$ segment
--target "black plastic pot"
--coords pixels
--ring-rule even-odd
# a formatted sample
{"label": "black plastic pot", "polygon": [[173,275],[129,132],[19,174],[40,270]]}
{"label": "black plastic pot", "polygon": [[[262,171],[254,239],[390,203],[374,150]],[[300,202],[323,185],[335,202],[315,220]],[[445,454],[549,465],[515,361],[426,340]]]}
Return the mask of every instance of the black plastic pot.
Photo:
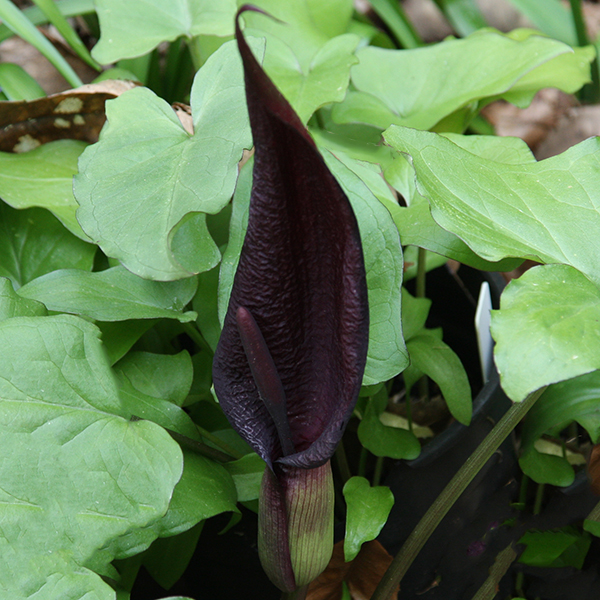
{"label": "black plastic pot", "polygon": [[[444,339],[462,359],[474,389],[481,388],[474,401],[473,419],[469,428],[454,422],[424,447],[419,457],[413,461],[397,463],[383,482],[390,487],[396,499],[395,505],[379,539],[392,555],[396,553],[429,507],[453,476],[512,404],[500,387],[496,372],[482,388],[476,338],[473,326],[475,303],[482,280],[490,283],[494,308],[498,307],[500,294],[505,282],[500,276],[462,267],[456,274],[443,267],[427,275],[427,296],[433,300],[428,327],[443,327]],[[450,511],[425,546],[402,581],[399,599],[456,600],[471,598],[485,580],[498,552],[509,544],[515,534],[500,525],[505,521],[516,516],[511,506],[518,492],[515,476],[518,472],[517,459],[513,443],[510,437],[489,461]]]}

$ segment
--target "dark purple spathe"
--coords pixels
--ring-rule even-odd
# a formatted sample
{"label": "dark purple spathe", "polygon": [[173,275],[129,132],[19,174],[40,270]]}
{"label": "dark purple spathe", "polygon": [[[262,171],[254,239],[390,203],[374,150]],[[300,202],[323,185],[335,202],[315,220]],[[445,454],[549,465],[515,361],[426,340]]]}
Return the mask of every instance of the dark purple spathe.
{"label": "dark purple spathe", "polygon": [[[254,57],[236,24],[236,36],[244,67],[247,101],[255,148],[253,179],[248,225],[221,337],[214,357],[213,370],[215,389],[222,408],[235,429],[272,468],[275,462],[302,468],[312,468],[322,465],[331,457],[342,435],[358,396],[365,364],[368,340],[368,306],[363,256],[357,223],[348,199],[326,166],[312,139],[296,114],[267,76]],[[273,419],[261,397],[243,345],[236,316],[247,323],[247,312],[251,315],[268,349],[285,394],[287,418],[295,453],[283,453]],[[277,382],[267,382],[264,389],[278,389]],[[255,8],[244,6],[240,12]]]}

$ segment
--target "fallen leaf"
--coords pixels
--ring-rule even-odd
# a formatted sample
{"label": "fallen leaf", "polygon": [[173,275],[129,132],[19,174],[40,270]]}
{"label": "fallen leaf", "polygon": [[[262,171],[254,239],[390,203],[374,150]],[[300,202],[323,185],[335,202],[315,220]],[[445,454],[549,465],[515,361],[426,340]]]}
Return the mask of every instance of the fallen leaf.
{"label": "fallen leaf", "polygon": [[72,90],[31,101],[23,101],[3,102],[0,114],[0,151],[17,153],[31,150],[45,143],[61,139],[75,139],[93,143],[97,141],[99,133],[105,121],[105,102],[136,86],[135,82],[111,80],[95,84],[88,84]]}
{"label": "fallen leaf", "polygon": [[[357,557],[351,562],[344,562],[343,540],[335,544],[331,561],[326,569],[309,587],[306,600],[342,600],[342,582],[346,580],[352,600],[367,600],[371,598],[377,586],[390,565],[393,559],[381,544],[376,540],[364,543]],[[390,600],[396,600],[399,587],[398,586]]]}

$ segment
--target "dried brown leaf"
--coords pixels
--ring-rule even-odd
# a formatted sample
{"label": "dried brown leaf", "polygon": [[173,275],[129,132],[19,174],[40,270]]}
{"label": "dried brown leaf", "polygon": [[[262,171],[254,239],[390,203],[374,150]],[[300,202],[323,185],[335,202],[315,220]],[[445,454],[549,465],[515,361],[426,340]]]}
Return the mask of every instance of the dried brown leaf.
{"label": "dried brown leaf", "polygon": [[105,113],[104,108],[106,100],[114,98],[135,86],[134,82],[109,80],[96,84],[88,84],[72,90],[31,101],[1,102],[0,107],[0,151],[9,152],[23,152],[34,148],[42,144],[61,139],[75,139],[93,143],[97,141],[99,133],[105,121]]}

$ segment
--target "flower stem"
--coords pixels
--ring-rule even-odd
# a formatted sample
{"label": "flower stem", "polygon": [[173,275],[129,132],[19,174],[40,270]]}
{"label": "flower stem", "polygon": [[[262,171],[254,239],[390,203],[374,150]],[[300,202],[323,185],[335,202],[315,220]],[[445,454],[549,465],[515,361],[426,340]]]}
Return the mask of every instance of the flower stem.
{"label": "flower stem", "polygon": [[293,592],[288,593],[284,592],[281,597],[281,600],[305,600],[307,593],[308,589],[308,585],[299,588]]}
{"label": "flower stem", "polygon": [[388,600],[431,535],[465,489],[502,443],[526,414],[546,388],[543,387],[530,395],[520,403],[514,403],[507,412],[457,472],[445,488],[432,504],[405,542],[380,582],[371,600]]}

